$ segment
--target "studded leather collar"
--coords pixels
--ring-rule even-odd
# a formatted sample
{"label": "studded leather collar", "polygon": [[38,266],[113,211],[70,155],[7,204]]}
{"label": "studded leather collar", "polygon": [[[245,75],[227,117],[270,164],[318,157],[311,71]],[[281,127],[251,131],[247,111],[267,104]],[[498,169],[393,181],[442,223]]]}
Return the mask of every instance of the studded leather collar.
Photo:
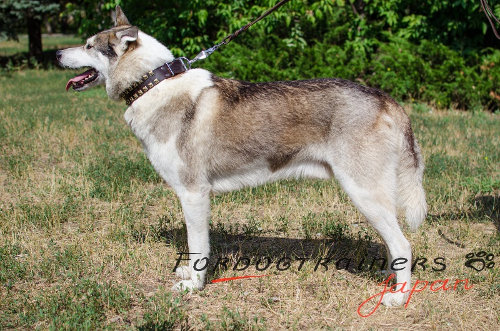
{"label": "studded leather collar", "polygon": [[124,99],[129,106],[140,97],[162,81],[169,78],[173,77],[184,72],[188,70],[188,68],[184,62],[185,58],[177,58],[172,61],[161,66],[143,75],[140,81],[134,83],[128,88],[123,92],[119,96]]}

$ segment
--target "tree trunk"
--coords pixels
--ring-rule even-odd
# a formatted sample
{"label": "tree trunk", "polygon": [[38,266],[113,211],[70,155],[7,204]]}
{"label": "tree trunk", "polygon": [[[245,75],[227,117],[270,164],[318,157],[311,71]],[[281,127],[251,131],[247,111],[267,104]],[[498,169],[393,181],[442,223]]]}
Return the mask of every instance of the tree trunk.
{"label": "tree trunk", "polygon": [[27,16],[27,22],[29,45],[29,54],[30,58],[33,57],[40,63],[43,62],[42,38],[41,30],[42,21],[34,17],[30,13]]}
{"label": "tree trunk", "polygon": [[50,21],[50,20],[46,19],[48,20],[45,20],[45,29],[47,34],[52,34],[53,32],[52,25]]}

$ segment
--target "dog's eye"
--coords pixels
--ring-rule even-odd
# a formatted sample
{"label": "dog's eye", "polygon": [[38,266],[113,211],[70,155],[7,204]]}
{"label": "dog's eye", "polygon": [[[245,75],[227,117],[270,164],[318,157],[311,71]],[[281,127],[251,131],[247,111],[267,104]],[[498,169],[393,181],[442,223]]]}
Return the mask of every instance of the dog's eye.
{"label": "dog's eye", "polygon": [[87,49],[91,49],[93,47],[89,44],[88,44],[84,47]]}

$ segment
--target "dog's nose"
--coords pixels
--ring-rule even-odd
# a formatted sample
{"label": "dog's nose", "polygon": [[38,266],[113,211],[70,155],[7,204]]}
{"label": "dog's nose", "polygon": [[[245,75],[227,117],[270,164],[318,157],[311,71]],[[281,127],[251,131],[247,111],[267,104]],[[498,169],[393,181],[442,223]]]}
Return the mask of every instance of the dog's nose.
{"label": "dog's nose", "polygon": [[56,53],[56,58],[59,62],[62,56],[62,51],[60,50],[59,49]]}

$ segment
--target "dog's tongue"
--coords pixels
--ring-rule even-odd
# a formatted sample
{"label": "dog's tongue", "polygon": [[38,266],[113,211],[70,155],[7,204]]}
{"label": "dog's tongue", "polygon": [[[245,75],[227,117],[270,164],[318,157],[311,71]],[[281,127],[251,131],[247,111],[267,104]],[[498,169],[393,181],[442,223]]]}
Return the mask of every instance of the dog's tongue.
{"label": "dog's tongue", "polygon": [[67,83],[66,87],[66,91],[75,83],[83,80],[88,76],[95,70],[93,69],[89,69],[81,74],[74,77],[70,79]]}

